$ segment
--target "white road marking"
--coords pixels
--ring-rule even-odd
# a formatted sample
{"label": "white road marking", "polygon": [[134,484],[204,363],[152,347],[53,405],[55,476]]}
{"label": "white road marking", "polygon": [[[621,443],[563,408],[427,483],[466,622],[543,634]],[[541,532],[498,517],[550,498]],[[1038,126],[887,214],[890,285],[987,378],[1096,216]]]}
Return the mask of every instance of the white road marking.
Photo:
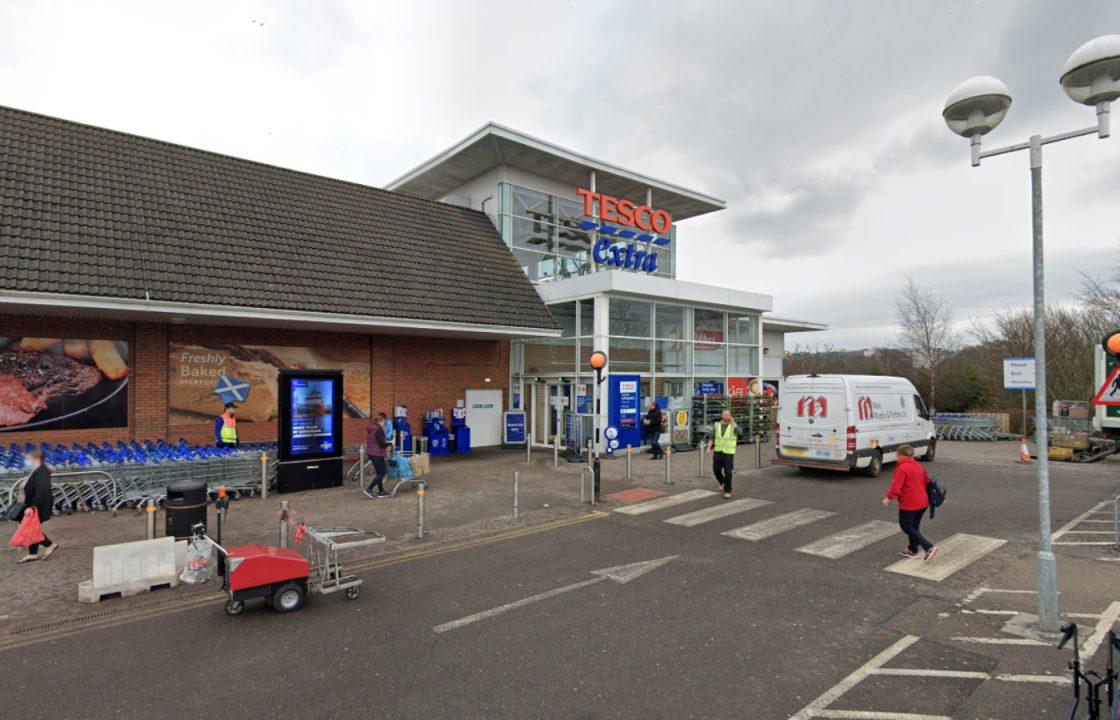
{"label": "white road marking", "polygon": [[977,671],[961,671],[933,669],[889,668],[878,669],[872,674],[884,676],[954,678],[961,679],[980,679],[985,680],[991,677],[989,673]]}
{"label": "white road marking", "polygon": [[797,551],[832,559],[837,559],[899,533],[897,525],[885,521],[873,520],[860,525],[823,538],[798,548]]}
{"label": "white road marking", "polygon": [[1043,683],[1069,684],[1069,678],[1064,676],[1048,675],[993,674],[981,671],[964,671],[933,669],[890,668],[881,668],[872,673],[878,676],[921,677],[956,679],[967,679],[994,680],[1008,682]]}
{"label": "white road marking", "polygon": [[433,631],[438,634],[459,628],[549,598],[608,580],[623,584],[627,583],[656,568],[680,556],[674,555],[652,560],[639,562],[592,571],[596,577],[544,592],[442,624],[433,626]]}
{"label": "white road marking", "polygon": [[1108,606],[1098,622],[1093,633],[1082,645],[1081,651],[1083,659],[1087,660],[1091,658],[1098,649],[1103,641],[1108,631],[1120,618],[1120,602],[1113,601]]}
{"label": "white road marking", "polygon": [[[983,609],[978,609],[967,612],[973,612],[979,614],[1006,616],[1014,617],[1023,614],[1021,611],[1011,610]],[[1061,613],[1065,616],[1075,618],[1098,619],[1102,617],[1101,613]]]}
{"label": "white road marking", "polygon": [[1113,546],[1117,544],[1112,541],[1054,541],[1051,545],[1060,546]]}
{"label": "white road marking", "polygon": [[1099,503],[1089,510],[1076,517],[1057,531],[1052,534],[1052,541],[1057,541],[1081,522],[1113,502],[1112,500],[1107,500]]}
{"label": "white road marking", "polygon": [[634,516],[643,514],[710,497],[716,495],[714,491],[699,489],[695,489],[615,509],[614,512]]}
{"label": "white road marking", "polygon": [[1007,540],[959,533],[951,536],[938,544],[940,551],[936,558],[927,562],[920,559],[903,559],[885,568],[887,571],[938,582],[943,580],[977,560],[1005,544]]}
{"label": "white road marking", "polygon": [[[878,669],[911,646],[919,640],[918,636],[906,635],[881,652],[807,705],[789,720],[809,720],[815,717],[830,717],[824,714],[827,707]],[[881,715],[886,718],[901,718],[906,717],[895,713]]]}
{"label": "white road marking", "polygon": [[843,720],[954,720],[949,716],[912,713],[846,710],[823,710],[814,716],[821,718],[831,718]]}
{"label": "white road marking", "polygon": [[1120,557],[1100,557],[1096,559],[1100,561],[1111,562],[1120,562]]}
{"label": "white road marking", "polygon": [[825,518],[832,516],[836,513],[808,508],[804,508],[722,533],[723,535],[744,540],[755,541],[767,538],[798,527],[804,526]]}
{"label": "white road marking", "polygon": [[743,498],[673,517],[663,522],[688,527],[692,527],[704,523],[771,504],[770,501],[751,498]]}
{"label": "white road marking", "polygon": [[961,642],[980,644],[1003,645],[1042,646],[1048,646],[1050,644],[1028,638],[982,637],[971,637],[955,636],[950,639]]}
{"label": "white road marking", "polygon": [[1039,683],[1050,683],[1064,685],[1069,685],[1071,681],[1069,677],[1048,675],[1027,675],[1005,674],[993,675],[992,679],[999,681],[1014,682]]}
{"label": "white road marking", "polygon": [[1065,534],[1069,535],[1116,535],[1114,530],[1103,531],[1097,530],[1098,531],[1088,530],[1071,530]]}

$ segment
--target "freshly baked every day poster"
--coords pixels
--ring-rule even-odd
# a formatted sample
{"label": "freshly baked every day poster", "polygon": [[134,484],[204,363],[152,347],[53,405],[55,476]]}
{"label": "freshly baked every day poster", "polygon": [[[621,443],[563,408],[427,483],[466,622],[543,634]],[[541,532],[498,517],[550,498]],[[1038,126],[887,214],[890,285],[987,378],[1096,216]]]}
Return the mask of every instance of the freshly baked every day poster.
{"label": "freshly baked every day poster", "polygon": [[24,337],[0,337],[0,432],[9,431],[126,427],[128,423],[128,403],[127,388],[130,369],[127,342],[107,339],[79,339]]}
{"label": "freshly baked every day poster", "polygon": [[224,402],[213,390],[224,375],[236,383],[247,383],[249,387],[248,399],[238,404],[237,422],[265,422],[278,418],[277,381],[280,370],[341,369],[344,375],[344,409],[346,417],[368,417],[370,413],[370,367],[368,350],[324,349],[302,347],[210,344],[205,345],[172,343],[170,347],[169,370],[169,425],[193,425],[213,418],[222,413]]}

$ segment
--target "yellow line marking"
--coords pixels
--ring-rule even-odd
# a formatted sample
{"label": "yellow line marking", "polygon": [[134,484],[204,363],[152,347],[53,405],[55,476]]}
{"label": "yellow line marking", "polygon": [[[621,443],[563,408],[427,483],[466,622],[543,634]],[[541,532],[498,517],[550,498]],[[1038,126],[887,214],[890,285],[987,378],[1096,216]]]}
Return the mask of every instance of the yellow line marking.
{"label": "yellow line marking", "polygon": [[[11,636],[7,639],[0,639],[0,653],[64,638],[93,630],[109,628],[224,602],[226,598],[225,593],[208,593],[200,597],[194,597],[166,606],[133,612],[105,618],[95,618],[85,622],[76,621],[57,628]],[[347,569],[357,572],[366,571],[518,538],[609,516],[607,512],[596,510],[577,516],[458,541],[450,541],[446,544],[406,551],[353,564]]]}

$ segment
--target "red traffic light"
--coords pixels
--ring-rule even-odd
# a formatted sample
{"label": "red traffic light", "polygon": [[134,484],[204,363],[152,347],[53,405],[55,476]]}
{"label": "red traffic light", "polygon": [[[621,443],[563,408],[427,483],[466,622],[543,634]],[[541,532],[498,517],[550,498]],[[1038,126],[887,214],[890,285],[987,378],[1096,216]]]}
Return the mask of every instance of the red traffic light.
{"label": "red traffic light", "polygon": [[597,370],[601,370],[607,364],[607,358],[606,354],[600,351],[595,351],[590,354],[588,361],[591,368]]}
{"label": "red traffic light", "polygon": [[1116,329],[1108,333],[1102,340],[1101,345],[1105,352],[1116,357],[1120,357],[1120,329]]}

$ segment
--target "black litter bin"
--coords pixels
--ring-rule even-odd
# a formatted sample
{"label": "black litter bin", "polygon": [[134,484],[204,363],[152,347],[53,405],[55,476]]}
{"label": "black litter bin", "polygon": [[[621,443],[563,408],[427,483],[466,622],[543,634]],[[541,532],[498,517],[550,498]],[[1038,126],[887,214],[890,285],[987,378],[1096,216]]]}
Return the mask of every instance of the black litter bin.
{"label": "black litter bin", "polygon": [[167,498],[164,505],[166,524],[166,535],[185,540],[191,536],[191,529],[194,524],[201,522],[205,530],[207,522],[208,488],[205,481],[197,480],[185,480],[170,483],[167,488]]}

